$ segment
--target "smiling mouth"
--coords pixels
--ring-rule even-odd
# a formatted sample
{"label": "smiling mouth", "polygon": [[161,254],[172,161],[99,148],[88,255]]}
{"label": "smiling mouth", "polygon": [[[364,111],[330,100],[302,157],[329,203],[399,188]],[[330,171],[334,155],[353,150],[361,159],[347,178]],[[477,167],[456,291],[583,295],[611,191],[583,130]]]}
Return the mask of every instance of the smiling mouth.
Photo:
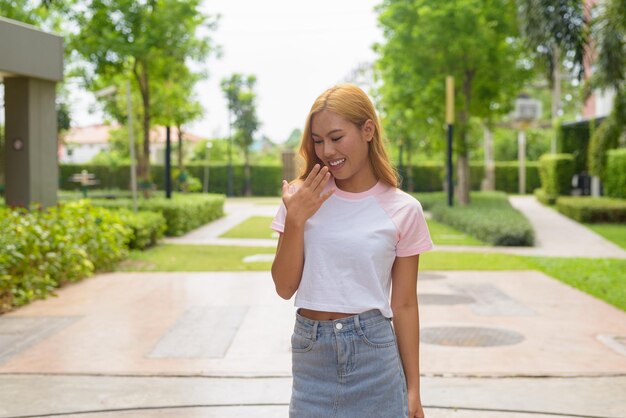
{"label": "smiling mouth", "polygon": [[343,163],[346,159],[344,158],[342,159],[341,159],[333,161],[329,161],[329,163],[328,163],[331,167],[335,167]]}

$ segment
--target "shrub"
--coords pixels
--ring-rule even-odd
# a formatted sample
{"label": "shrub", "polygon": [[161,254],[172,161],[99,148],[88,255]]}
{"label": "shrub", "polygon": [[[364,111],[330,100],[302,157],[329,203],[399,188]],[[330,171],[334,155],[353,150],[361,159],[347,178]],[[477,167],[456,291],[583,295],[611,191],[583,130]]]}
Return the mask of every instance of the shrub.
{"label": "shrub", "polygon": [[418,194],[417,199],[422,203],[424,207],[428,207],[434,219],[440,222],[455,228],[492,245],[505,246],[533,246],[534,234],[531,226],[525,217],[511,206],[505,193],[499,192],[477,192],[471,194],[471,204],[467,206],[457,206],[448,207],[443,193],[429,196]]}
{"label": "shrub", "polygon": [[574,163],[573,156],[569,154],[545,154],[539,158],[539,172],[541,180],[541,187],[548,197],[563,195],[569,195],[571,191],[571,182],[574,172]]}
{"label": "shrub", "polygon": [[148,247],[156,245],[159,239],[162,238],[167,227],[166,221],[161,213],[145,211],[140,211],[136,213],[126,209],[119,209],[117,212],[124,224],[131,228],[132,232],[128,245],[130,249],[144,249]]}
{"label": "shrub", "polygon": [[[223,216],[223,206],[225,198],[221,195],[203,194],[174,194],[170,200],[163,197],[155,197],[148,199],[138,199],[138,209],[144,211],[148,211],[160,213],[166,221],[166,226],[165,235],[170,236],[179,236],[185,233],[220,217]],[[94,199],[93,204],[99,206],[110,208],[123,208],[128,209],[132,208],[132,199],[126,199],[106,200],[98,199]]]}
{"label": "shrub", "polygon": [[542,188],[538,188],[534,190],[534,194],[538,201],[539,201],[545,205],[550,205],[550,206],[555,204],[557,197],[558,196],[548,195]]}
{"label": "shrub", "polygon": [[5,311],[12,307],[23,305],[34,299],[45,298],[57,287],[65,283],[79,280],[90,275],[97,270],[108,270],[118,261],[127,256],[127,243],[131,235],[131,230],[123,224],[119,216],[105,209],[91,206],[88,201],[78,201],[43,210],[34,208],[29,211],[22,209],[3,209],[0,215],[0,276],[2,280],[0,287],[0,311]]}
{"label": "shrub", "polygon": [[617,198],[626,199],[626,148],[621,148],[623,149],[612,150],[608,152],[607,160],[605,188],[606,190],[607,196]]}
{"label": "shrub", "polygon": [[571,218],[579,222],[594,223],[621,223],[626,222],[626,199],[619,199],[602,197],[598,198],[594,197],[587,197],[573,196],[571,197],[559,197],[556,202],[556,207],[558,211]]}

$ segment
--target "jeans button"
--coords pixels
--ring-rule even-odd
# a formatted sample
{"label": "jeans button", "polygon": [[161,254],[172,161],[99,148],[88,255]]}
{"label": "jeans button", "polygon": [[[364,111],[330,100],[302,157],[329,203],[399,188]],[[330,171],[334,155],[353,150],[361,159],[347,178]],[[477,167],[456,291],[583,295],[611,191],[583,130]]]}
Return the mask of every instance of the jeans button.
{"label": "jeans button", "polygon": [[343,328],[343,324],[341,323],[337,323],[336,326],[337,329],[340,330]]}

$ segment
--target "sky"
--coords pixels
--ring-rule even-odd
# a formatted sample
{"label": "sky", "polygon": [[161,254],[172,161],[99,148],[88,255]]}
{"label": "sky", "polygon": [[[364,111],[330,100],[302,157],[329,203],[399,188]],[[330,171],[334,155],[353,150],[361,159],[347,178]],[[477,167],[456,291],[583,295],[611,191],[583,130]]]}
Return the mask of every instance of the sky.
{"label": "sky", "polygon": [[[220,88],[220,81],[233,73],[254,74],[257,78],[257,114],[262,124],[257,135],[265,135],[277,143],[284,142],[295,127],[301,129],[312,103],[323,91],[337,83],[347,81],[358,66],[364,63],[372,63],[376,58],[371,45],[382,40],[382,32],[378,25],[374,8],[382,0],[318,0],[314,2],[299,0],[205,0],[201,10],[206,14],[221,16],[216,30],[210,36],[221,48],[222,54],[220,58],[213,56],[200,66],[209,73],[209,78],[197,84],[196,95],[206,111],[203,118],[188,125],[188,131],[206,138],[224,137],[228,135],[228,116],[227,105]],[[73,127],[102,122],[103,118],[90,94],[74,90],[71,95]]]}

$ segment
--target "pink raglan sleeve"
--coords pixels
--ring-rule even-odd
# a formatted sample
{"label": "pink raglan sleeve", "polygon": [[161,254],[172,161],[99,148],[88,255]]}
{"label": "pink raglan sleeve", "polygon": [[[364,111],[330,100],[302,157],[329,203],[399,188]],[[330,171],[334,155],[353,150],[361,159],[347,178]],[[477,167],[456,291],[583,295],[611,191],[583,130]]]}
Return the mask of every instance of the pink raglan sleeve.
{"label": "pink raglan sleeve", "polygon": [[398,228],[399,239],[396,248],[396,255],[399,257],[407,257],[423,253],[432,249],[433,245],[421,204],[416,199],[410,199],[403,210],[397,212],[396,224]]}
{"label": "pink raglan sleeve", "polygon": [[271,223],[271,229],[277,232],[282,233],[284,232],[286,215],[287,211],[284,202],[281,201],[281,203],[276,215]]}

